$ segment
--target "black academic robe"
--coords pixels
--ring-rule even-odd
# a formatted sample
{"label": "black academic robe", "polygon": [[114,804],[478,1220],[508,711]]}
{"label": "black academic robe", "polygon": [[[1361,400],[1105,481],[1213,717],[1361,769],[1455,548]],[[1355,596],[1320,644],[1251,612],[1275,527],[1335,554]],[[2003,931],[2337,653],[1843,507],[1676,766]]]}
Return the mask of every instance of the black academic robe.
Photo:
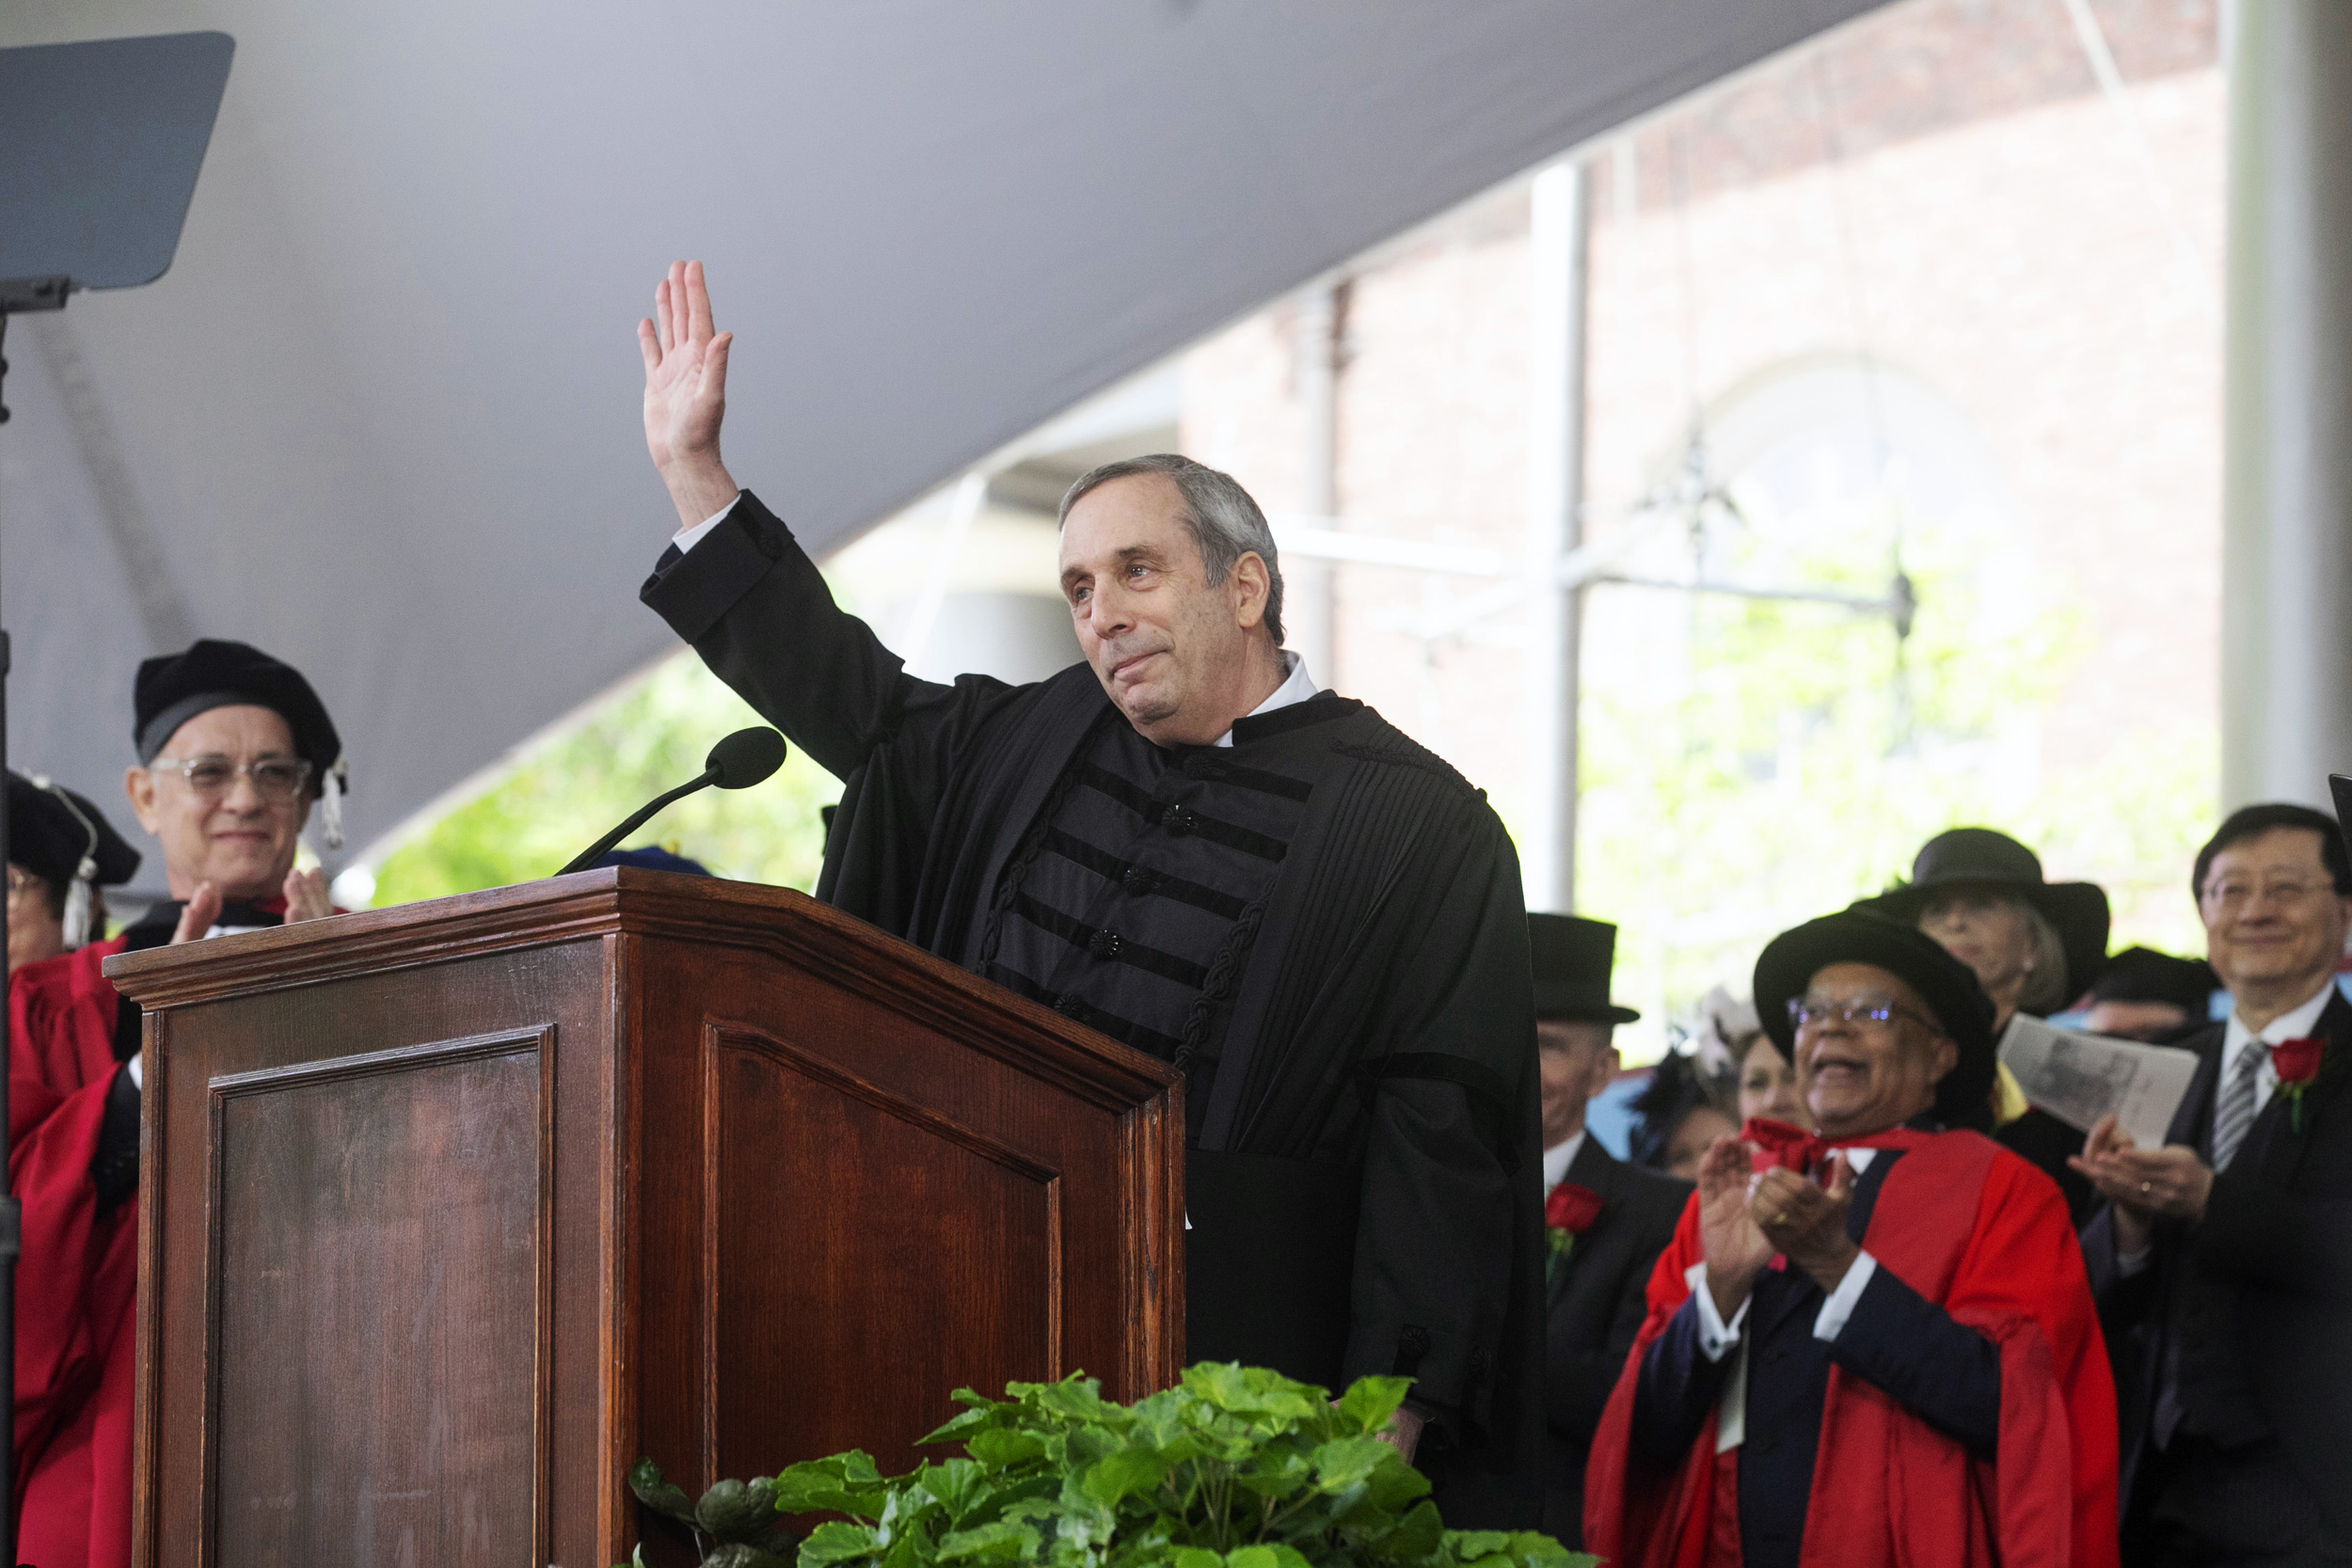
{"label": "black academic robe", "polygon": [[1547,1288],[1545,1497],[1543,1528],[1573,1548],[1581,1542],[1584,1476],[1593,1436],[1645,1316],[1645,1287],[1655,1260],[1671,1242],[1692,1184],[1616,1160],[1588,1133],[1562,1180],[1592,1190],[1605,1200],[1599,1215],[1549,1273]]}
{"label": "black academic robe", "polygon": [[[2166,1475],[2159,1449],[2182,1430],[2233,1450],[2277,1442],[2276,1453],[2340,1537],[2352,1538],[2352,1441],[2343,1416],[2352,1405],[2352,1004],[2331,995],[2312,1031],[2327,1041],[2319,1079],[2304,1093],[2298,1127],[2290,1095],[2274,1091],[2227,1168],[2216,1173],[2201,1222],[2158,1221],[2150,1267],[2129,1276],[2121,1271],[2111,1207],[2103,1206],[2081,1235],[2090,1275],[2117,1370],[2122,1493],[2133,1533],[2156,1501]],[[2210,1158],[2225,1022],[2216,1022],[2177,1042],[2201,1058],[2165,1140]]]}
{"label": "black academic robe", "polygon": [[[1406,1374],[1433,1421],[1419,1456],[1452,1526],[1533,1527],[1539,1514],[1542,1246],[1535,1060],[1525,914],[1514,849],[1481,792],[1362,705],[1327,694],[1234,726],[1234,760],[1279,738],[1287,768],[1313,785],[1239,968],[1203,992],[1208,1011],[1188,1034],[1188,1336],[1194,1354],[1257,1361],[1333,1386],[1365,1374]],[[746,491],[732,515],[688,555],[667,552],[641,594],[726,682],[846,786],[829,832],[818,896],[977,973],[985,966],[1009,884],[1089,730],[1111,710],[1088,666],[1021,687],[970,674],[946,686],[912,678],[863,623],[841,611],[786,527]]]}

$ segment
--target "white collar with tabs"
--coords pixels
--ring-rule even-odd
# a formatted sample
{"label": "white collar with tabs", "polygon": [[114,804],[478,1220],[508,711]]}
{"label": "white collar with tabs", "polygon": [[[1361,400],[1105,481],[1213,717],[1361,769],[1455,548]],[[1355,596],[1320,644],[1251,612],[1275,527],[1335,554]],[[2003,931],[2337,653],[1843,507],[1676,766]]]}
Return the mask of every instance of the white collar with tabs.
{"label": "white collar with tabs", "polygon": [[[1287,649],[1279,651],[1287,672],[1285,679],[1269,697],[1245,717],[1255,718],[1310,699],[1318,692],[1301,654]],[[1216,747],[1231,748],[1233,744],[1232,733],[1230,728],[1212,744]]]}

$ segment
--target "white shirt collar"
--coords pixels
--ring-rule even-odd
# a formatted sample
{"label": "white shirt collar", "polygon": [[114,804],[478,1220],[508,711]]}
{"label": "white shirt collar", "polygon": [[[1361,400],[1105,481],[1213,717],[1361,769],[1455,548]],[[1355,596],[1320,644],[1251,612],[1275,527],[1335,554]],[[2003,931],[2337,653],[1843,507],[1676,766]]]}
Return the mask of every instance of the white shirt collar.
{"label": "white shirt collar", "polygon": [[[2247,1046],[2257,1037],[2272,1046],[2288,1039],[2310,1037],[2337,987],[2336,978],[2332,974],[2319,990],[2302,1006],[2273,1020],[2258,1033],[2250,1030],[2233,1007],[2226,1025],[2221,1059],[2216,1084],[2217,1096],[2226,1088]],[[2266,1102],[2277,1083],[2276,1069],[2265,1059],[2256,1077],[2256,1105],[2258,1110]]]}
{"label": "white shirt collar", "polygon": [[1545,1150],[1542,1158],[1545,1187],[1547,1195],[1563,1181],[1584,1143],[1587,1133],[1582,1129],[1563,1142]]}
{"label": "white shirt collar", "polygon": [[[1286,678],[1268,698],[1250,712],[1247,717],[1257,717],[1309,699],[1317,694],[1317,689],[1309,673],[1302,656],[1293,650],[1278,650],[1287,672]],[[1217,747],[1231,748],[1233,743],[1231,729],[1212,743]]]}

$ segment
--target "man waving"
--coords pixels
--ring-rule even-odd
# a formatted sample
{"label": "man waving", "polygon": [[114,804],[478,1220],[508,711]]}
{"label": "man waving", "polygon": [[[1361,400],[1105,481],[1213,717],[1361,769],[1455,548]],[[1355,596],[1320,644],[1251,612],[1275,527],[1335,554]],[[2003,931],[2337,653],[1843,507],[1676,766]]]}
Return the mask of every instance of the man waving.
{"label": "man waving", "polygon": [[1189,1356],[1264,1364],[1329,1387],[1370,1372],[1416,1380],[1394,1439],[1433,1475],[1450,1525],[1534,1525],[1538,1510],[1541,1277],[1535,1065],[1527,929],[1514,849],[1481,792],[1361,704],[1318,689],[1281,638],[1282,584],[1275,544],[1259,507],[1232,478],[1174,454],[1113,463],[1079,478],[1063,499],[1060,581],[1087,662],[1025,687],[969,674],[947,686],[914,679],[866,625],[839,610],[787,526],[728,475],[718,447],[731,336],[716,332],[699,263],[679,263],[657,291],[657,319],[640,325],[647,442],[682,527],[642,594],[719,674],[845,784],[818,889],[819,896],[1186,1074]]}

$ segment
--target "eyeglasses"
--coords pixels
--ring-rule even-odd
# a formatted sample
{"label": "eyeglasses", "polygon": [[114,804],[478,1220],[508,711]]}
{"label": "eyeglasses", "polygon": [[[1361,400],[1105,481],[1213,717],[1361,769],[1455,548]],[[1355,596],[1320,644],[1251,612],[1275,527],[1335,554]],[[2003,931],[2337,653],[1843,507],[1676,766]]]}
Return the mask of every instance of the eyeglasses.
{"label": "eyeglasses", "polygon": [[[2208,907],[2223,912],[2236,912],[2256,899],[2284,908],[2299,905],[2323,889],[2318,884],[2282,881],[2258,884],[2232,879],[2210,886],[2204,891],[2202,902]],[[2325,890],[2331,894],[2335,891],[2331,886]]]}
{"label": "eyeglasses", "polygon": [[1823,1026],[1833,1022],[1849,1026],[1866,1023],[1883,1028],[1898,1017],[1922,1022],[1888,998],[1865,995],[1843,1000],[1791,998],[1786,1006],[1793,1028],[1798,1031]]}
{"label": "eyeglasses", "polygon": [[236,763],[222,755],[206,755],[184,760],[158,758],[149,765],[151,768],[177,772],[195,794],[209,798],[227,794],[239,775],[250,778],[256,791],[268,803],[280,805],[292,802],[308,784],[313,767],[305,758],[265,757],[247,763]]}
{"label": "eyeglasses", "polygon": [[46,885],[44,879],[9,863],[7,869],[7,895],[9,898],[27,897],[44,890]]}

